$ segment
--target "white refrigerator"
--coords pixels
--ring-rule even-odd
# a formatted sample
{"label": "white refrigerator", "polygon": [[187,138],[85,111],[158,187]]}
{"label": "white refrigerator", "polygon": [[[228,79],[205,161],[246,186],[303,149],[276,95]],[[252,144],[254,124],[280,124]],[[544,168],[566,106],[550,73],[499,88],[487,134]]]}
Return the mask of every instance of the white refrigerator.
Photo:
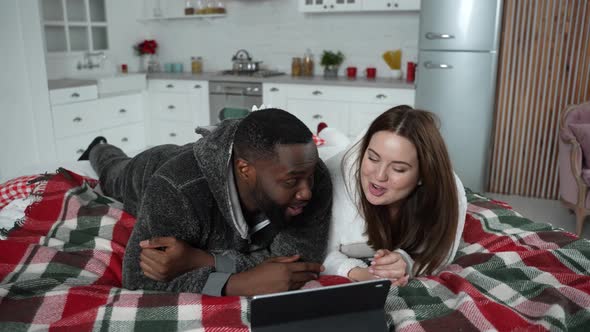
{"label": "white refrigerator", "polygon": [[502,0],[421,0],[419,49],[416,79],[416,107],[434,112],[441,120],[441,132],[448,148],[454,169],[465,186],[477,191],[485,190],[489,169],[492,140],[492,132],[497,68],[501,26]]}

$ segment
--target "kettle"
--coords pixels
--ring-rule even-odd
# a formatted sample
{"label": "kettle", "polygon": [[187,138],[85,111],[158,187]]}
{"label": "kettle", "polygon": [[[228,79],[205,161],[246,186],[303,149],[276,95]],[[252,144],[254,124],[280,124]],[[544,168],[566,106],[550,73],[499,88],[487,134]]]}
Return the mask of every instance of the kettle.
{"label": "kettle", "polygon": [[255,72],[259,70],[261,61],[253,61],[249,53],[245,49],[240,49],[232,56],[232,60],[233,64],[232,69],[235,72]]}

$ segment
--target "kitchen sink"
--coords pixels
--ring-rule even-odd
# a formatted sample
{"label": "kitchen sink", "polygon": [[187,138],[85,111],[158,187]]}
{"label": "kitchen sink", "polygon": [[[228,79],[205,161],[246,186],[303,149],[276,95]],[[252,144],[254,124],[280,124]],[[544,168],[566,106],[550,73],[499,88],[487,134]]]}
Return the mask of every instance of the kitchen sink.
{"label": "kitchen sink", "polygon": [[78,79],[93,80],[97,82],[98,92],[99,96],[124,93],[134,91],[140,91],[146,88],[146,73],[126,73],[128,74],[118,73],[111,74],[107,73],[101,73],[101,74],[78,76],[74,78]]}

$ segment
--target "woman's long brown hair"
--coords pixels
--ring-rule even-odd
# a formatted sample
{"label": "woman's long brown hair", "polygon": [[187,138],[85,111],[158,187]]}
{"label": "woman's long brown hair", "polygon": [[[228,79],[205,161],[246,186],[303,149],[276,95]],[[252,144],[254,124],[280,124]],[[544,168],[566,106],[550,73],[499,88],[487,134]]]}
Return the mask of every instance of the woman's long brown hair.
{"label": "woman's long brown hair", "polygon": [[[343,174],[351,174],[344,169],[345,159],[353,157],[352,152],[359,151],[354,164],[355,190],[359,209],[365,220],[368,243],[374,250],[383,249],[393,250],[400,248],[406,251],[415,261],[416,274],[431,274],[443,263],[452,247],[457,229],[458,219],[458,196],[452,167],[445,143],[438,129],[436,116],[430,112],[414,109],[405,105],[389,109],[374,120],[362,140],[357,143],[357,149],[350,149],[343,159],[342,167]],[[397,214],[393,218],[388,206],[376,206],[369,203],[362,189],[360,171],[365,152],[373,135],[380,131],[388,131],[404,137],[413,143],[417,151],[421,184],[402,202],[396,202],[399,207]]]}

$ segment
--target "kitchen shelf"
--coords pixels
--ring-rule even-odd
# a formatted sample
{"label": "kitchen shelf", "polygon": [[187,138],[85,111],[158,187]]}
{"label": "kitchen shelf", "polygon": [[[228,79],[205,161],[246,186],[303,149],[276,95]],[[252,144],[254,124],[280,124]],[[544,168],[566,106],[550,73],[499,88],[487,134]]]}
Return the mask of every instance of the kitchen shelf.
{"label": "kitchen shelf", "polygon": [[171,16],[152,17],[148,18],[141,18],[137,20],[140,22],[153,22],[158,21],[177,20],[198,19],[215,18],[219,18],[224,17],[228,14],[196,14],[194,15]]}

